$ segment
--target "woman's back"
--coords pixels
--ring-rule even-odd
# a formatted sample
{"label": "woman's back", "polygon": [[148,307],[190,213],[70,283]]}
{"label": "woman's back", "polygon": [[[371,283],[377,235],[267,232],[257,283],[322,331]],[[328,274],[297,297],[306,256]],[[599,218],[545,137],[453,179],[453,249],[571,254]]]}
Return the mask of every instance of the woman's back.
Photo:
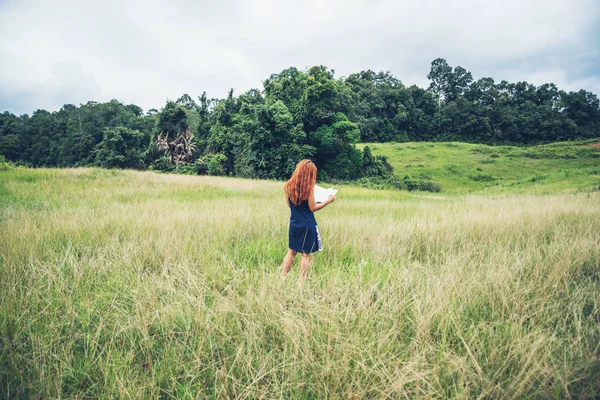
{"label": "woman's back", "polygon": [[304,225],[317,225],[316,220],[313,213],[310,209],[307,199],[300,202],[300,204],[296,205],[288,198],[290,206],[291,214],[291,222],[294,223]]}

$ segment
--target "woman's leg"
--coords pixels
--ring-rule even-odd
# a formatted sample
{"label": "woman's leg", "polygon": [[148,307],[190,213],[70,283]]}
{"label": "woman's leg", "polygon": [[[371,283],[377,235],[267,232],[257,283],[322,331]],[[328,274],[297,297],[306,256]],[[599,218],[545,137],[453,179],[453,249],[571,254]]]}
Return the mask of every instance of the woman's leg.
{"label": "woman's leg", "polygon": [[293,250],[289,249],[286,255],[283,260],[281,277],[284,278],[289,271],[290,271],[292,263],[297,252]]}
{"label": "woman's leg", "polygon": [[301,266],[301,278],[303,279],[305,278],[310,266],[310,253],[302,253]]}

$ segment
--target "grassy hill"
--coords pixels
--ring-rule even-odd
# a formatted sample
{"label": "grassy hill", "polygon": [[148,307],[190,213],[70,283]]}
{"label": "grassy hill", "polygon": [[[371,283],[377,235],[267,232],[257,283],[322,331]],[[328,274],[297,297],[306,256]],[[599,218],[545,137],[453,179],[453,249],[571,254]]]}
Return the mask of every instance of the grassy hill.
{"label": "grassy hill", "polygon": [[564,142],[528,147],[504,146],[493,146],[453,142],[441,143],[420,142],[416,143],[362,143],[359,147],[369,146],[374,155],[385,155],[395,170],[395,174],[402,177],[406,174],[435,182],[441,186],[444,193],[462,193],[486,190],[492,192],[525,192],[548,193],[564,190],[585,189],[593,186],[600,187],[600,148],[596,140]]}
{"label": "grassy hill", "polygon": [[[286,280],[280,281],[280,264],[286,251],[289,214],[279,182],[93,169],[6,169],[0,176],[0,397],[15,398],[497,398],[595,398],[600,392],[600,235],[600,190],[562,191],[588,184],[577,174],[568,175],[572,183],[559,183],[554,194],[487,194],[451,195],[341,187],[336,202],[316,214],[325,249],[314,256],[307,281],[298,282],[298,259]],[[491,154],[471,151],[487,147],[453,144],[378,145],[380,150],[400,149],[391,162],[410,164],[443,179],[445,165],[460,166],[460,153],[466,158],[465,174],[489,159],[504,167],[481,172],[522,180],[538,171],[518,171],[517,165],[538,159],[508,157],[513,148],[489,148]],[[488,187],[489,182],[463,180],[458,174],[440,182],[456,192],[464,181],[474,188]]]}

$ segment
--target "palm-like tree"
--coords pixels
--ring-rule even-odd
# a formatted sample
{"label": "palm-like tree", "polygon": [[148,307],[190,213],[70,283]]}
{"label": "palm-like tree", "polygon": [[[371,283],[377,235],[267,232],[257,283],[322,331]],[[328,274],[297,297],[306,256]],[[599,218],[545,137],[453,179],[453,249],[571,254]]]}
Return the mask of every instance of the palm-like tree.
{"label": "palm-like tree", "polygon": [[156,140],[156,144],[161,151],[165,151],[169,154],[170,160],[176,165],[177,169],[181,163],[191,162],[192,155],[196,148],[193,142],[194,137],[189,128],[187,128],[183,134],[177,135],[173,138],[169,138],[169,133],[160,132]]}

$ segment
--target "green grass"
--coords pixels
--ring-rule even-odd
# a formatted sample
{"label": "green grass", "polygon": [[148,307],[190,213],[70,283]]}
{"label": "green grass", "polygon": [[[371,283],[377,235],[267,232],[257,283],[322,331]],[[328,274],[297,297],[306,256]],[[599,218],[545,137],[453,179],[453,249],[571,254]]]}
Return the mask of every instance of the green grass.
{"label": "green grass", "polygon": [[406,174],[432,181],[441,185],[443,192],[464,193],[484,190],[495,193],[552,193],[563,190],[585,189],[600,185],[600,149],[585,145],[600,141],[600,138],[592,140],[556,143],[545,145],[524,147],[508,146],[493,146],[453,142],[439,143],[420,142],[416,143],[362,143],[359,147],[369,146],[374,155],[385,155],[394,168],[395,175],[402,177]]}
{"label": "green grass", "polygon": [[[534,190],[537,181],[514,186],[508,193],[458,194],[459,187],[440,194],[375,190],[340,185],[336,202],[316,214],[326,249],[314,256],[307,281],[300,283],[298,259],[284,282],[279,277],[281,262],[287,248],[288,211],[279,182],[93,169],[14,169],[0,171],[0,398],[468,398],[597,398],[600,386],[600,191],[574,179],[543,189],[554,193],[521,194],[525,186]],[[457,149],[436,143],[437,155]],[[488,181],[468,181],[474,188]]]}

